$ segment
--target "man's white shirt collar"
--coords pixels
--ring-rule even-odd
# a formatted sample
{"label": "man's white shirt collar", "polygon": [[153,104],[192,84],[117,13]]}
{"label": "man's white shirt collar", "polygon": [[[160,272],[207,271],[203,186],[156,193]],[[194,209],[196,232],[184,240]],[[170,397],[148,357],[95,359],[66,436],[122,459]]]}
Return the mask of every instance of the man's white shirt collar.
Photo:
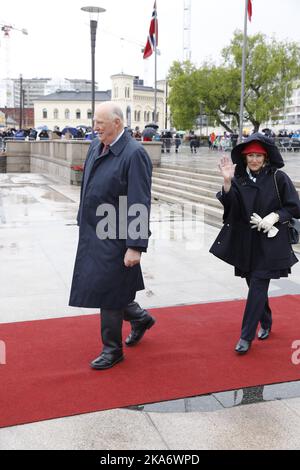
{"label": "man's white shirt collar", "polygon": [[125,129],[123,129],[123,130],[117,137],[110,145],[110,147],[111,147],[117,143],[123,135],[125,131]]}

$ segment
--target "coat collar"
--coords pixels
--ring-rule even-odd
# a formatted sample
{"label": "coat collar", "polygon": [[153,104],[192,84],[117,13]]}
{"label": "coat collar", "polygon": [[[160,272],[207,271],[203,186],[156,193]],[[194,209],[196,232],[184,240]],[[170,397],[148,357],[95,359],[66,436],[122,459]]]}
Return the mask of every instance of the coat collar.
{"label": "coat collar", "polygon": [[108,151],[102,155],[101,155],[103,148],[104,145],[101,143],[99,139],[97,145],[95,145],[96,160],[103,157],[107,156],[110,152],[116,157],[118,157],[121,153],[127,144],[129,140],[129,135],[127,131],[125,129],[125,131],[121,137],[116,143],[109,147],[109,151]]}
{"label": "coat collar", "polygon": [[110,151],[112,152],[115,157],[119,156],[127,144],[129,140],[129,136],[130,137],[128,133],[125,128],[125,130],[123,134],[119,140],[113,145],[110,147]]}

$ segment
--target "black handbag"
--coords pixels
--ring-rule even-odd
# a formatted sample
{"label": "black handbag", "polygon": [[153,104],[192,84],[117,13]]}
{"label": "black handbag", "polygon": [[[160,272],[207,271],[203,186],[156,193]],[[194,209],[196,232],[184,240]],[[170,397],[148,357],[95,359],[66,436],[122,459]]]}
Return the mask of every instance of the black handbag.
{"label": "black handbag", "polygon": [[[300,220],[299,220],[295,218],[291,218],[288,223],[288,227],[289,239],[290,244],[297,244],[299,243],[300,235]],[[277,170],[274,174],[274,181],[277,194],[281,207],[283,207],[280,195],[276,178],[276,176]]]}

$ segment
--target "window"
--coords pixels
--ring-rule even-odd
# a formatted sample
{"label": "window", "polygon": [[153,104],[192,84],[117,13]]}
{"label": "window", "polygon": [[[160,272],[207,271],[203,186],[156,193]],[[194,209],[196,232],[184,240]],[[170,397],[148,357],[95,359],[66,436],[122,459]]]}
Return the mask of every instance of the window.
{"label": "window", "polygon": [[117,98],[118,98],[118,87],[115,87],[114,90],[114,97]]}
{"label": "window", "polygon": [[152,112],[152,121],[154,122],[158,122],[159,120],[159,113],[156,113],[156,120],[155,117],[155,112]]}
{"label": "window", "polygon": [[54,120],[58,120],[59,118],[59,113],[58,109],[54,109],[53,114],[53,116]]}
{"label": "window", "polygon": [[43,109],[42,113],[43,117],[43,119],[47,119],[48,115],[47,109]]}
{"label": "window", "polygon": [[65,119],[68,120],[70,119],[70,110],[69,109],[65,109]]}
{"label": "window", "polygon": [[130,98],[130,87],[125,87],[125,98]]}
{"label": "window", "polygon": [[92,110],[89,109],[87,112],[87,119],[91,120],[93,118],[92,114]]}
{"label": "window", "polygon": [[81,112],[78,108],[76,111],[76,119],[79,119],[80,121],[81,117]]}
{"label": "window", "polygon": [[130,106],[128,106],[126,111],[127,127],[131,128],[131,110]]}

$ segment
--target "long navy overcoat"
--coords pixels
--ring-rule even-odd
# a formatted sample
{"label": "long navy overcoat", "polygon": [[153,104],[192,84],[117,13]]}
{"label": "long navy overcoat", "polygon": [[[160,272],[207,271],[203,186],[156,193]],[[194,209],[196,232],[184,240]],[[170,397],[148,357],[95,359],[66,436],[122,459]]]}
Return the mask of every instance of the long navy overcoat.
{"label": "long navy overcoat", "polygon": [[[135,248],[141,251],[147,251],[149,230],[145,238],[132,239],[128,232],[124,238],[124,227],[122,227],[122,237],[119,231],[119,196],[128,197],[127,204],[129,209],[133,204],[142,204],[147,208],[149,221],[151,198],[151,187],[152,165],[151,160],[141,144],[137,142],[125,131],[121,138],[101,156],[103,146],[98,138],[92,142],[86,159],[81,190],[81,197],[78,215],[79,235],[79,241],[74,270],[69,305],[77,307],[117,309],[125,308],[134,299],[137,291],[145,289],[140,264],[128,269],[124,264],[124,257],[128,248]],[[116,213],[116,225],[110,228],[116,229],[116,237],[109,235],[107,239],[99,238],[96,231],[99,223],[107,216],[107,212],[98,209],[107,203],[110,208],[114,208]],[[127,212],[125,217],[129,226],[133,218]],[[121,217],[124,223],[124,213]]]}

